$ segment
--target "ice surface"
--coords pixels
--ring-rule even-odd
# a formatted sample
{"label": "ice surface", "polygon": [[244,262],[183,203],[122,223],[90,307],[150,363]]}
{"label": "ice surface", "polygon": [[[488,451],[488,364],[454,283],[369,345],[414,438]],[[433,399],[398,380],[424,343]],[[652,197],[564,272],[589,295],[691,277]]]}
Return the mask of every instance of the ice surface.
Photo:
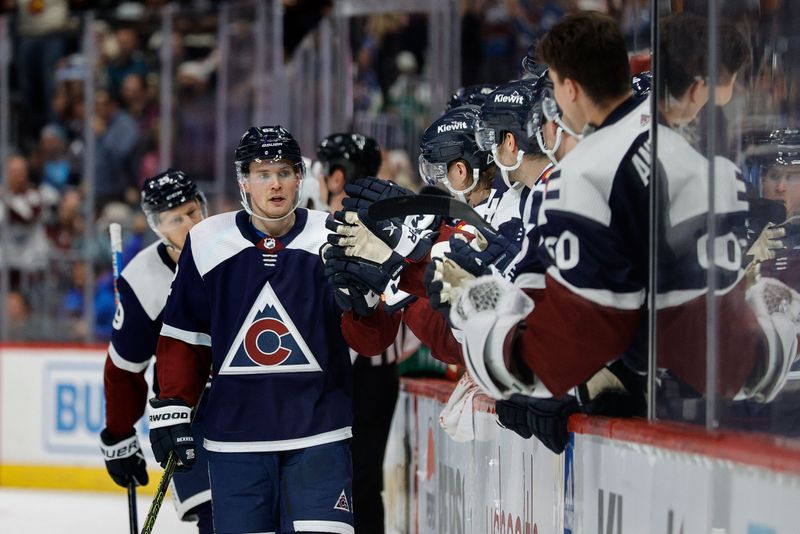
{"label": "ice surface", "polygon": [[[123,491],[118,494],[84,492],[29,490],[5,488],[0,488],[0,534],[129,534],[127,503],[126,495]],[[155,523],[154,534],[197,534],[195,523],[180,522],[168,496]],[[141,527],[152,499],[149,495],[138,497],[139,529]]]}

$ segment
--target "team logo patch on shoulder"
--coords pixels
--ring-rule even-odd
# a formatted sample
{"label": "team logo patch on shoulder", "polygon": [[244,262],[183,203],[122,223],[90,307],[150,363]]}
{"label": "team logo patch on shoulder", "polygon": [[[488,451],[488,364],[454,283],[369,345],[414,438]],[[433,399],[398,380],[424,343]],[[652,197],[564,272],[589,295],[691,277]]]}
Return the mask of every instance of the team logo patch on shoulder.
{"label": "team logo patch on shoulder", "polygon": [[344,489],[343,489],[337,502],[333,509],[343,510],[347,512],[351,512],[349,505]]}
{"label": "team logo patch on shoulder", "polygon": [[220,374],[255,374],[305,372],[322,371],[320,366],[290,317],[278,299],[271,285],[267,283],[260,293],[230,348],[220,370]]}

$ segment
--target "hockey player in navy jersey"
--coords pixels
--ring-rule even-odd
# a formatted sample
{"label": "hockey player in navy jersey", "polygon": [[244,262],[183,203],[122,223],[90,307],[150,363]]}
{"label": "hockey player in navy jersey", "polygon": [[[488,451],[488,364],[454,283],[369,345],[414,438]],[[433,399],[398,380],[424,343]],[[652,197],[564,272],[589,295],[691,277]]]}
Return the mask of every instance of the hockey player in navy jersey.
{"label": "hockey player in navy jersey", "polygon": [[175,451],[181,467],[192,466],[197,450],[187,422],[208,375],[213,374],[206,407],[204,448],[208,451],[215,531],[220,534],[263,532],[353,532],[350,447],[352,416],[352,370],[348,347],[365,354],[359,338],[344,339],[350,322],[371,320],[339,311],[335,305],[334,288],[324,275],[318,252],[327,238],[326,213],[298,208],[303,171],[300,147],[282,126],[251,127],[241,138],[235,154],[235,165],[244,209],[211,217],[192,229],[183,250],[166,308],[158,347],[160,395],[151,401],[150,437],[157,460],[164,464],[170,451]]}
{"label": "hockey player in navy jersey", "polygon": [[[112,337],[108,350],[104,373],[106,412],[106,425],[101,434],[101,445],[109,474],[116,483],[124,487],[132,480],[138,485],[146,485],[148,481],[145,462],[134,427],[145,410],[148,388],[143,374],[155,353],[163,318],[163,312],[180,253],[190,229],[206,217],[206,200],[193,181],[181,171],[169,170],[149,179],[143,184],[141,205],[149,224],[160,240],[137,254],[123,270],[118,281],[119,302],[113,323]],[[177,473],[173,480],[172,494],[179,516],[185,520],[197,520],[200,534],[210,534],[213,528],[209,484],[204,455],[200,455],[196,461],[202,466],[188,473]],[[195,420],[194,436],[202,436],[201,420]],[[153,389],[158,392],[157,379]]]}

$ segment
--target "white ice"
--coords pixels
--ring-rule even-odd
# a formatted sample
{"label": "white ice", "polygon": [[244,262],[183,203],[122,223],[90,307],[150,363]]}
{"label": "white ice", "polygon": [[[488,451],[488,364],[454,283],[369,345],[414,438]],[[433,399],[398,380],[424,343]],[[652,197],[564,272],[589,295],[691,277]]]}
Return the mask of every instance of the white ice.
{"label": "white ice", "polygon": [[[0,488],[0,534],[129,534],[127,499],[125,493],[114,494],[106,493],[31,490]],[[197,534],[195,523],[180,522],[168,496],[155,523],[153,534]],[[139,526],[140,530],[151,501],[151,496],[139,496],[138,501]]]}

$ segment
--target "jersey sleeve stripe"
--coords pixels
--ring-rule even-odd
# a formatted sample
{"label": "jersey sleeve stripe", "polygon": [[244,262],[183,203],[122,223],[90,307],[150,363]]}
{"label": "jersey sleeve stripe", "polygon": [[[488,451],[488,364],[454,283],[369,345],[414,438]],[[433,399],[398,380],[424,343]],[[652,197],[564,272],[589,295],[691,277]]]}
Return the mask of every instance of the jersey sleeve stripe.
{"label": "jersey sleeve stripe", "polygon": [[336,534],[354,534],[355,531],[353,526],[343,522],[330,521],[312,520],[304,520],[300,521],[293,521],[293,527],[297,532],[306,531],[311,531],[328,532]]}
{"label": "jersey sleeve stripe", "polygon": [[121,356],[112,343],[109,343],[108,352],[112,362],[117,368],[134,373],[141,373],[146,369],[149,363],[149,357],[146,361],[139,363],[135,363],[128,360]]}
{"label": "jersey sleeve stripe", "polygon": [[211,336],[204,333],[188,331],[171,326],[165,323],[162,327],[160,335],[173,338],[195,346],[206,346],[211,347]]}
{"label": "jersey sleeve stripe", "polygon": [[573,293],[594,303],[604,306],[622,310],[637,310],[644,304],[645,296],[645,290],[624,293],[620,293],[605,289],[581,288],[573,285],[564,279],[559,271],[556,267],[552,266],[548,268],[547,273],[560,284],[568,289]]}

